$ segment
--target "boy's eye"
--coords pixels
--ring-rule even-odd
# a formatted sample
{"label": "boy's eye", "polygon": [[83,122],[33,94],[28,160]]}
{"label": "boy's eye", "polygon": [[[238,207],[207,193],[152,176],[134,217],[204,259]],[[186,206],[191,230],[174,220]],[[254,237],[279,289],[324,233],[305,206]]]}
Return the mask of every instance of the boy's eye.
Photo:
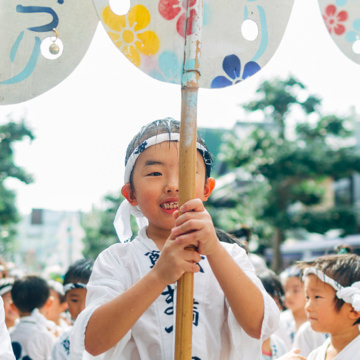
{"label": "boy's eye", "polygon": [[159,172],[155,171],[150,173],[146,176],[159,176],[163,175]]}

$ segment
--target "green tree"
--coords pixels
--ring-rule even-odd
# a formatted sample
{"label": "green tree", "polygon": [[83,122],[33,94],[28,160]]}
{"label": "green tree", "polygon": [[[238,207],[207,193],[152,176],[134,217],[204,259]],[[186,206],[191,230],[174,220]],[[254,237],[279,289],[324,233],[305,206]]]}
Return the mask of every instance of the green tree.
{"label": "green tree", "polygon": [[[351,123],[351,119],[331,115],[323,116],[320,111],[321,99],[308,93],[304,85],[299,81],[291,77],[285,81],[278,79],[263,82],[257,91],[258,99],[243,105],[244,109],[250,112],[262,111],[264,120],[263,126],[254,125],[255,129],[243,139],[239,139],[235,134],[229,134],[221,154],[232,171],[241,172],[240,179],[245,173],[249,178],[239,186],[240,190],[232,192],[228,197],[235,206],[226,210],[225,214],[239,215],[235,221],[249,224],[264,236],[272,235],[273,261],[272,268],[278,271],[281,267],[280,244],[285,240],[287,232],[294,229],[305,229],[311,232],[324,233],[331,229],[341,229],[343,235],[359,232],[359,215],[351,204],[338,205],[332,204],[324,204],[324,197],[327,193],[325,183],[349,177],[360,170],[360,151],[351,140],[352,133],[347,127]],[[294,116],[303,120],[293,123]]]}
{"label": "green tree", "polygon": [[108,194],[103,198],[104,209],[95,208],[89,213],[84,215],[82,223],[85,230],[85,238],[83,239],[84,245],[83,255],[87,258],[91,259],[95,259],[100,252],[113,244],[118,242],[118,240],[113,223],[118,207],[123,199],[122,196]]}
{"label": "green tree", "polygon": [[15,201],[16,199],[16,195],[14,191],[8,188],[6,181],[10,178],[16,179],[26,184],[30,184],[33,180],[30,174],[27,173],[23,168],[16,165],[14,159],[14,147],[17,142],[22,141],[26,138],[33,140],[34,136],[29,128],[25,124],[24,119],[17,123],[10,119],[10,121],[4,125],[0,125],[0,249],[4,254],[12,252],[13,243],[16,233],[14,225],[19,221],[19,216]]}

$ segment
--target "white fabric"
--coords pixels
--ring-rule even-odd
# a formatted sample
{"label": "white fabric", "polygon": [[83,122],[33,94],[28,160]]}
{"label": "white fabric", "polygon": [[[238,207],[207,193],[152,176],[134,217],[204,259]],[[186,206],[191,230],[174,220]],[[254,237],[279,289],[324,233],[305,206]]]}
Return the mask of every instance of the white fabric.
{"label": "white fabric", "polygon": [[347,287],[343,287],[343,288],[337,291],[336,296],[340,299],[341,299],[345,302],[351,304],[355,311],[360,311],[360,282],[356,282],[351,285],[351,286]]}
{"label": "white fabric", "polygon": [[[262,340],[257,340],[248,336],[238,324],[225,300],[224,295],[205,256],[200,262],[202,271],[194,275],[194,314],[193,337],[193,357],[202,360],[247,360],[260,358],[262,341],[270,336],[277,326],[279,315],[279,311],[274,301],[265,291],[260,281],[255,274],[254,269],[244,250],[237,245],[221,243],[252,281],[258,286],[263,295],[265,307],[262,329]],[[100,254],[95,262],[88,286],[86,306],[75,322],[71,340],[71,360],[88,359],[84,348],[84,333],[89,319],[96,308],[114,298],[126,290],[146,274],[154,264],[160,253],[154,242],[146,236],[145,228],[139,234],[132,242],[121,244],[115,244]],[[176,288],[176,283],[166,288],[163,293],[147,310],[120,342],[101,357],[106,360],[118,359],[127,360],[162,360],[173,359]]]}
{"label": "white fabric", "polygon": [[296,333],[293,346],[294,350],[296,348],[300,349],[300,355],[305,357],[309,355],[312,351],[324,343],[329,336],[329,335],[324,333],[316,332],[312,329],[309,321],[307,321],[303,324],[302,324]]}
{"label": "white fabric", "polygon": [[322,281],[333,287],[336,292],[337,299],[342,299],[343,301],[352,305],[355,311],[360,311],[360,282],[355,282],[350,286],[344,287],[333,279],[328,276],[320,270],[314,267],[310,267],[305,269],[303,277],[305,277],[311,274],[315,275]]}
{"label": "white fabric", "polygon": [[0,359],[3,360],[15,360],[15,358],[12,350],[10,338],[8,331],[5,324],[5,314],[3,301],[1,295],[0,297]]}
{"label": "white fabric", "polygon": [[[145,140],[138,146],[136,148],[133,152],[129,157],[126,163],[124,175],[124,183],[128,183],[130,180],[131,173],[133,169],[137,159],[141,153],[151,146],[167,141],[180,141],[180,133],[166,132],[168,133],[163,133],[150,137]],[[195,147],[202,152],[208,152],[204,146],[197,142]],[[206,161],[204,158],[205,163],[206,165]]]}
{"label": "white fabric", "polygon": [[278,335],[274,334],[273,333],[270,337],[270,344],[272,355],[271,357],[266,355],[262,354],[261,360],[265,360],[269,359],[274,360],[279,358],[283,355],[284,355],[288,352],[286,346],[284,342]]}
{"label": "white fabric", "polygon": [[125,198],[120,205],[116,213],[114,221],[114,225],[119,241],[123,240],[125,242],[130,241],[133,235],[131,227],[131,221],[130,219],[131,215],[135,217],[139,229],[140,229],[148,225],[148,221],[138,206],[132,206]]}
{"label": "white fabric", "polygon": [[[345,360],[358,359],[360,352],[360,335],[358,335],[355,339],[346,346],[333,360]],[[330,338],[328,338],[324,343],[323,345],[311,352],[307,359],[308,360],[326,360],[326,353],[327,349],[329,346],[330,342]]]}
{"label": "white fabric", "polygon": [[276,335],[278,336],[284,341],[287,351],[290,351],[295,337],[296,329],[296,323],[293,315],[291,310],[286,310],[280,313],[280,321],[278,330],[276,331]]}
{"label": "white fabric", "polygon": [[48,360],[50,357],[51,351],[56,339],[54,335],[49,330],[47,326],[49,323],[44,316],[39,313],[36,308],[30,316],[22,317],[10,333],[13,349],[16,345],[21,353],[20,359],[27,355],[32,359],[41,360]]}
{"label": "white fabric", "polygon": [[52,350],[51,355],[51,360],[69,360],[70,358],[70,336],[72,329],[72,327],[69,328],[63,332],[57,340]]}

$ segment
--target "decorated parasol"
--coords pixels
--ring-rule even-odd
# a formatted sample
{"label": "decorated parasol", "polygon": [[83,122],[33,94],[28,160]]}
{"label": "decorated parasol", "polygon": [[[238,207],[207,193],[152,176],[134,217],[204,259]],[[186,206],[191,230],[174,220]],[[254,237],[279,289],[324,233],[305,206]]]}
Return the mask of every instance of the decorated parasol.
{"label": "decorated parasol", "polygon": [[0,105],[19,103],[33,98],[51,89],[65,79],[75,68],[80,62],[89,47],[99,21],[93,3],[88,0],[65,1],[61,0],[41,0],[33,1],[29,0],[17,1],[0,0]]}
{"label": "decorated parasol", "polygon": [[339,49],[350,59],[359,64],[360,62],[360,1],[356,0],[319,0],[320,9],[324,23],[332,39]]}

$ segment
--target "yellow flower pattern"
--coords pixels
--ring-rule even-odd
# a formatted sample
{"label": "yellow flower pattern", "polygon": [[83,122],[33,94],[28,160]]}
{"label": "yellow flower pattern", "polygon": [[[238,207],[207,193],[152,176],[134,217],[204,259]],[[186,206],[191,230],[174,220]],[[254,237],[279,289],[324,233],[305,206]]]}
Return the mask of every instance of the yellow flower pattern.
{"label": "yellow flower pattern", "polygon": [[150,56],[154,55],[158,52],[160,45],[159,39],[155,32],[146,29],[150,23],[151,17],[147,8],[142,5],[136,5],[132,7],[127,15],[118,15],[112,12],[109,6],[105,7],[102,15],[104,22],[109,28],[108,34],[115,44],[129,60],[139,67],[141,63],[141,55]]}

